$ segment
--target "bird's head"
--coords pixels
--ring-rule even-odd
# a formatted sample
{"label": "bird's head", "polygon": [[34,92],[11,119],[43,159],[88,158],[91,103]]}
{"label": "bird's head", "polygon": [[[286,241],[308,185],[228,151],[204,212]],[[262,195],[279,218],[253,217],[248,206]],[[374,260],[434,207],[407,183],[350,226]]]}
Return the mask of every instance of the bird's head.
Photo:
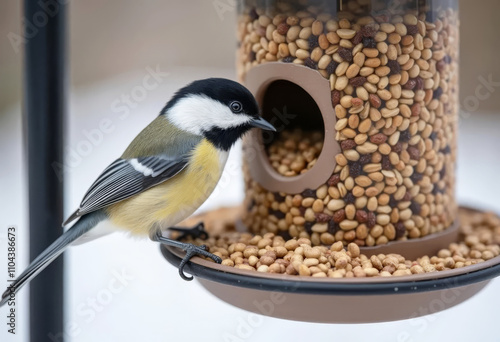
{"label": "bird's head", "polygon": [[275,131],[274,127],[268,122],[259,116],[259,109],[255,99],[248,89],[236,82],[221,78],[211,78],[195,81],[179,90],[167,104],[161,112],[172,124],[184,131],[205,137],[220,149],[227,150],[246,132],[254,127]]}

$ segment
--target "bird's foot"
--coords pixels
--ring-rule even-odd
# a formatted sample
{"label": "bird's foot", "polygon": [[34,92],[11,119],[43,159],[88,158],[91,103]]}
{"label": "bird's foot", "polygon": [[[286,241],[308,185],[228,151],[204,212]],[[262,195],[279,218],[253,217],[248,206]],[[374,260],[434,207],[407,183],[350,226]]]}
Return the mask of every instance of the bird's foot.
{"label": "bird's foot", "polygon": [[196,225],[190,228],[177,227],[173,227],[167,228],[172,231],[173,231],[181,233],[176,238],[176,240],[180,240],[180,241],[188,237],[190,237],[194,239],[199,238],[205,240],[208,238],[208,235],[204,228],[204,224],[205,223],[201,222]]}
{"label": "bird's foot", "polygon": [[220,257],[208,252],[208,247],[205,245],[197,246],[190,243],[186,243],[171,239],[163,237],[163,236],[160,230],[154,235],[154,240],[167,245],[176,247],[181,249],[186,252],[186,254],[179,264],[179,273],[182,279],[189,281],[193,279],[193,277],[186,276],[184,272],[184,268],[189,260],[194,256],[197,255],[208,257],[219,264],[223,261]]}
{"label": "bird's foot", "polygon": [[200,255],[211,258],[215,262],[219,264],[223,261],[220,257],[208,252],[208,247],[205,245],[198,246],[191,244],[186,244],[186,249],[185,247],[186,254],[179,265],[179,273],[181,277],[185,280],[189,281],[193,279],[193,276],[189,277],[184,274],[183,270],[188,261],[195,255]]}

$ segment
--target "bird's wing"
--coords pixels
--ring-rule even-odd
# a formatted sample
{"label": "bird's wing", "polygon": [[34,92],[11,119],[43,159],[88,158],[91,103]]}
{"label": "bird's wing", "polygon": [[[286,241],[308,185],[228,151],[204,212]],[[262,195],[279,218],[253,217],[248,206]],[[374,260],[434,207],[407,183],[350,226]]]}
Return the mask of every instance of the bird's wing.
{"label": "bird's wing", "polygon": [[63,224],[64,226],[80,216],[103,208],[107,206],[130,197],[169,179],[173,177],[186,167],[189,159],[189,153],[180,156],[170,157],[165,155],[159,156],[152,156],[127,159],[118,159],[108,166],[91,186],[85,195],[79,207]]}

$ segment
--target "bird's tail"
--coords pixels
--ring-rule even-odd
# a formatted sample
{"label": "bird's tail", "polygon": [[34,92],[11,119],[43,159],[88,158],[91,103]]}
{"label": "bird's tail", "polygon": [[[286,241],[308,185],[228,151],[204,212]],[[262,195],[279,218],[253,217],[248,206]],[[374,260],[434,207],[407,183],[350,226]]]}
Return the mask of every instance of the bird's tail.
{"label": "bird's tail", "polygon": [[7,289],[2,295],[0,302],[0,308],[8,301],[11,296],[19,291],[21,287],[28,283],[63,252],[69,245],[94,227],[105,218],[105,214],[101,211],[97,211],[83,216],[69,229],[48,247],[38,256],[31,263],[28,267]]}

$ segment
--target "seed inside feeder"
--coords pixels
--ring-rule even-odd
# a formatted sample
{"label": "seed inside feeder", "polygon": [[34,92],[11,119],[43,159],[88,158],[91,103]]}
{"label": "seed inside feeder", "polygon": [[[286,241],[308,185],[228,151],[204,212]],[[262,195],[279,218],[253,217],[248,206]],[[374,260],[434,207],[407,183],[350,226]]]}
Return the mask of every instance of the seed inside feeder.
{"label": "seed inside feeder", "polygon": [[292,131],[283,131],[276,140],[267,146],[267,152],[270,164],[279,173],[284,176],[290,177],[305,173],[314,166],[323,147],[323,133],[316,131],[304,131],[300,129],[296,129]]}
{"label": "seed inside feeder", "polygon": [[[370,1],[352,0],[338,12],[330,13],[321,7],[303,6],[301,2],[278,2],[271,8],[253,7],[253,15],[249,15],[250,1],[239,16],[238,74],[242,82],[263,65],[287,64],[292,75],[298,64],[311,73],[318,73],[329,82],[328,100],[335,112],[335,129],[329,129],[340,147],[340,153],[331,156],[337,164],[323,184],[297,191],[281,188],[277,192],[253,177],[245,166],[246,198],[246,212],[244,223],[251,232],[263,235],[267,233],[309,239],[314,246],[340,241],[345,245],[355,243],[360,246],[381,246],[393,241],[422,238],[448,229],[455,222],[457,211],[454,195],[458,101],[458,12],[446,2],[432,2],[432,11],[426,11],[430,2],[419,6],[418,14],[413,8],[414,2],[405,0],[383,12],[373,11]],[[314,101],[299,106],[307,97],[290,88],[280,80],[274,80],[263,92],[263,112],[284,108],[297,116],[290,123],[297,127],[315,129],[304,125],[313,120]],[[268,155],[274,168],[282,175],[293,177],[308,169],[300,160],[291,167],[297,155],[286,158],[278,153],[275,157],[268,145]],[[296,88],[306,84],[302,79],[295,77]]]}

